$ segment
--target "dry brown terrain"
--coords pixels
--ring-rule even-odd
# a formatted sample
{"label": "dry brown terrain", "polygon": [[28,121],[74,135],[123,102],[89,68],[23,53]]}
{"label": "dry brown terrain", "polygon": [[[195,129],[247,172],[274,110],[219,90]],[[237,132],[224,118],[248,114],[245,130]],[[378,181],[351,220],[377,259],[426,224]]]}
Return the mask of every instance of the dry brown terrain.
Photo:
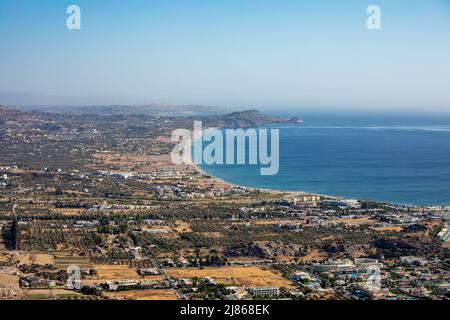
{"label": "dry brown terrain", "polygon": [[183,268],[178,268],[168,269],[167,272],[170,276],[177,279],[184,278],[192,278],[196,277],[201,278],[210,277],[215,279],[219,283],[233,284],[251,287],[269,287],[267,286],[292,288],[291,282],[273,271],[254,266],[238,266],[234,267],[206,268],[203,269]]}
{"label": "dry brown terrain", "polygon": [[61,289],[29,289],[24,291],[26,299],[33,300],[54,299],[66,297],[70,297],[81,296],[83,295],[79,293],[78,292],[69,290]]}
{"label": "dry brown terrain", "polygon": [[26,264],[24,265],[34,264],[43,265],[50,264],[54,264],[54,259],[53,255],[48,254],[32,253],[15,252],[14,254],[14,258],[19,261],[20,264]]}
{"label": "dry brown terrain", "polygon": [[375,223],[375,221],[368,218],[348,218],[343,219],[336,219],[331,222],[333,223],[337,223],[335,224],[342,223],[348,226],[357,226],[367,224],[371,224]]}
{"label": "dry brown terrain", "polygon": [[301,258],[302,261],[306,263],[309,263],[313,261],[320,261],[327,258],[327,254],[323,252],[317,250],[313,250],[306,255],[302,257]]}
{"label": "dry brown terrain", "polygon": [[388,226],[384,227],[371,227],[371,229],[379,232],[390,231],[394,231],[398,232],[402,230],[403,228],[400,226]]}
{"label": "dry brown terrain", "polygon": [[19,299],[23,296],[23,292],[21,288],[19,286],[19,276],[11,274],[4,273],[0,273],[0,299]]}
{"label": "dry brown terrain", "polygon": [[134,268],[130,268],[129,266],[123,265],[94,265],[94,269],[97,270],[100,279],[115,280],[127,280],[140,279],[141,277]]}

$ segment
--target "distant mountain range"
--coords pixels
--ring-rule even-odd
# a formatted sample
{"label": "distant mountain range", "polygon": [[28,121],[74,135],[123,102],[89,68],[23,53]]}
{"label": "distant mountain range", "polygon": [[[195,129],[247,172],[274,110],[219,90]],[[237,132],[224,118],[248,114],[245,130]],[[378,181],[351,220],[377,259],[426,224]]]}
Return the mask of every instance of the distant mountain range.
{"label": "distant mountain range", "polygon": [[[241,128],[258,127],[270,124],[299,124],[304,123],[300,117],[286,118],[266,115],[256,110],[239,111],[225,114],[220,113],[208,114],[213,112],[213,107],[195,107],[174,108],[168,107],[163,110],[161,106],[157,108],[152,108],[148,106],[105,106],[83,107],[49,107],[21,107],[19,111],[15,108],[4,107],[0,105],[0,124],[7,122],[26,123],[32,120],[44,123],[48,121],[52,122],[63,119],[89,118],[101,120],[100,119],[113,117],[118,120],[138,117],[142,120],[146,118],[150,119],[161,118],[171,119],[173,121],[180,122],[180,127],[196,120],[202,121],[204,127],[231,128]],[[191,108],[195,108],[196,111],[189,111]]]}
{"label": "distant mountain range", "polygon": [[65,114],[82,115],[92,114],[93,115],[133,115],[162,116],[187,116],[204,115],[223,114],[229,111],[218,107],[208,106],[184,105],[174,105],[150,104],[148,105],[113,105],[91,106],[78,106],[56,105],[57,106],[39,105],[15,106],[13,107],[16,109],[27,112],[39,112]]}

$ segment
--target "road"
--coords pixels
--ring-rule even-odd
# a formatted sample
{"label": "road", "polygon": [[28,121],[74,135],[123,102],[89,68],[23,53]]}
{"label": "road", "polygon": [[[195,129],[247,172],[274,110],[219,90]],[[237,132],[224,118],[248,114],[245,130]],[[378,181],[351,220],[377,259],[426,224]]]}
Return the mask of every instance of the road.
{"label": "road", "polygon": [[177,297],[181,300],[185,300],[186,299],[185,295],[181,294],[179,290],[176,286],[175,281],[167,274],[165,270],[158,262],[154,256],[149,255],[149,258],[152,263],[158,270],[163,276],[166,284],[176,292]]}

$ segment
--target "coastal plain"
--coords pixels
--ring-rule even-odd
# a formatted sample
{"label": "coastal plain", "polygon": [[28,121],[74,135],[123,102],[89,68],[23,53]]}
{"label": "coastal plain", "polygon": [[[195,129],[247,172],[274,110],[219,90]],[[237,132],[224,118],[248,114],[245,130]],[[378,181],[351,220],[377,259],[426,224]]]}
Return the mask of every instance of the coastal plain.
{"label": "coastal plain", "polygon": [[[257,299],[448,299],[449,285],[448,207],[417,207],[339,198],[302,192],[289,192],[251,188],[231,184],[218,179],[192,165],[174,165],[169,155],[175,143],[169,137],[176,128],[191,128],[194,119],[203,120],[205,125],[243,128],[281,122],[293,123],[295,119],[272,118],[253,111],[213,116],[194,116],[114,114],[103,113],[79,114],[22,111],[6,107],[0,107],[0,299],[131,299],[135,300]],[[383,290],[374,290],[368,284],[368,268],[379,267]],[[80,269],[79,287],[72,287],[69,269],[75,267]]]}

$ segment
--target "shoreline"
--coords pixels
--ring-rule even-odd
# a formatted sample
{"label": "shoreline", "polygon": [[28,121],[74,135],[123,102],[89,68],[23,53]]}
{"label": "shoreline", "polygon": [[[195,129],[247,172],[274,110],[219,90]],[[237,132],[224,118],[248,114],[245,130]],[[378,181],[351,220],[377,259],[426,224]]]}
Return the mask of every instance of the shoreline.
{"label": "shoreline", "polygon": [[[304,191],[289,191],[276,189],[258,188],[246,186],[239,185],[231,182],[226,181],[214,175],[209,173],[202,169],[200,165],[195,163],[192,158],[190,158],[185,160],[189,161],[189,165],[193,167],[196,171],[202,175],[210,177],[213,180],[225,185],[229,187],[243,187],[251,189],[270,193],[280,195],[278,194],[301,195],[310,195],[317,196],[330,199],[341,199],[341,198],[334,196],[320,194],[312,193]],[[192,151],[195,141],[192,141],[190,147]],[[192,134],[194,130],[190,130]],[[206,128],[205,131],[211,128]]]}
{"label": "shoreline", "polygon": [[[346,197],[321,194],[304,191],[293,191],[276,189],[258,188],[246,186],[239,185],[231,182],[226,181],[212,174],[210,174],[201,168],[199,164],[196,164],[193,159],[191,154],[191,158],[187,159],[189,165],[193,167],[196,171],[202,175],[210,177],[213,181],[217,181],[217,182],[229,187],[243,187],[251,189],[269,193],[275,195],[286,194],[292,196],[309,195],[313,196],[317,196],[323,199],[338,200],[342,200]],[[192,149],[194,145],[195,141],[191,141],[190,149]],[[194,130],[189,130],[192,135]],[[365,201],[360,199],[355,199],[358,201]],[[378,201],[372,201],[378,203],[383,203]],[[206,128],[205,131],[212,128]]]}
{"label": "shoreline", "polygon": [[[186,159],[193,168],[199,173],[205,176],[209,176],[211,179],[216,181],[229,187],[243,187],[255,190],[261,191],[278,195],[281,194],[286,194],[294,196],[295,195],[311,195],[329,199],[334,199],[338,200],[343,198],[341,197],[328,195],[313,193],[305,191],[291,191],[275,189],[259,188],[252,187],[239,185],[231,182],[226,181],[212,174],[210,174],[201,168],[199,164],[196,164],[193,160],[191,154],[191,158]],[[190,149],[192,149],[194,145],[195,141],[191,141]],[[204,128],[205,133],[208,129],[209,130],[214,128]],[[189,130],[192,135],[194,130]]]}
{"label": "shoreline", "polygon": [[450,207],[450,205],[424,205],[404,204],[385,201],[355,198],[316,193],[305,191],[294,191],[277,189],[273,189],[253,187],[241,185],[226,181],[214,175],[204,171],[200,166],[191,161],[192,167],[199,173],[205,176],[209,177],[213,180],[225,185],[229,187],[243,187],[254,190],[270,193],[275,195],[286,194],[292,196],[308,195],[321,197],[322,199],[335,200],[356,200],[360,202],[371,202],[379,204],[389,205],[407,208],[425,208],[440,207],[444,208],[446,207]]}
{"label": "shoreline", "polygon": [[[345,198],[343,197],[336,196],[314,193],[303,191],[293,191],[277,189],[273,189],[253,187],[240,185],[230,182],[224,180],[214,175],[204,171],[200,166],[191,161],[192,167],[199,173],[205,176],[209,177],[213,180],[230,187],[244,187],[250,189],[269,193],[278,195],[283,194],[287,194],[293,196],[306,195],[317,196],[325,199],[336,200],[341,200]],[[360,202],[362,200],[356,199]]]}

